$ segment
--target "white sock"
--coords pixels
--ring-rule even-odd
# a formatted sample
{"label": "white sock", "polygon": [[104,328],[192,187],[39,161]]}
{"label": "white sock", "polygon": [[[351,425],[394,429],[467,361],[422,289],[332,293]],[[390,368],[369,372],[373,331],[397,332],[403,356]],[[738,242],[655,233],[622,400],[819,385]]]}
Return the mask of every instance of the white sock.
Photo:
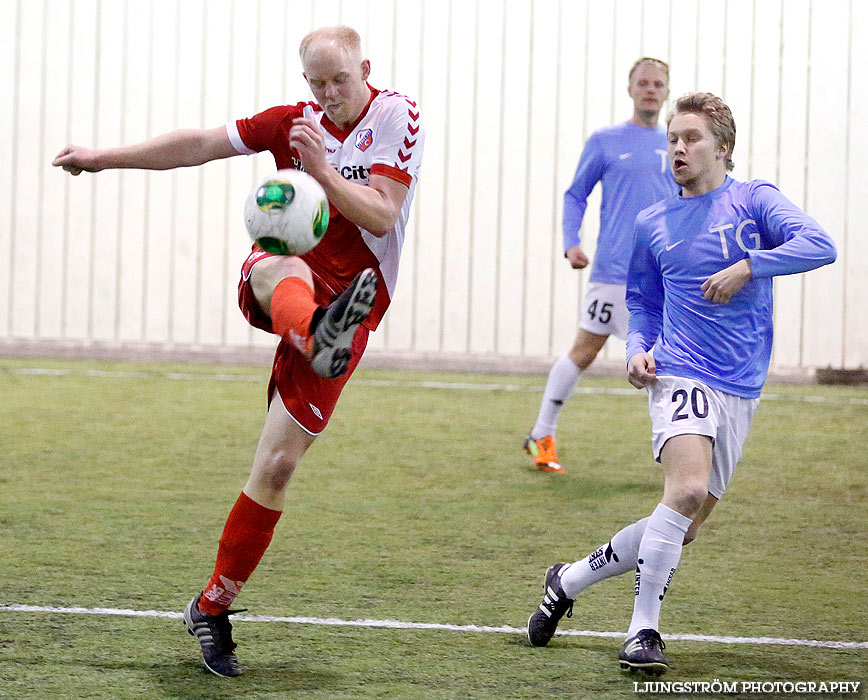
{"label": "white sock", "polygon": [[531,438],[536,439],[555,434],[559,414],[564,404],[571,394],[582,373],[568,355],[563,355],[553,365],[549,374],[536,424],[531,432]]}
{"label": "white sock", "polygon": [[583,559],[572,564],[561,576],[561,585],[567,597],[574,599],[589,586],[607,578],[635,570],[637,563],[639,546],[649,518],[646,517],[624,528],[614,535],[609,543],[595,550]]}
{"label": "white sock", "polygon": [[659,617],[662,601],[680,559],[685,533],[693,520],[660,503],[649,518],[640,544],[638,553],[634,609],[627,637],[633,637],[639,630],[648,628],[657,630],[659,626]]}

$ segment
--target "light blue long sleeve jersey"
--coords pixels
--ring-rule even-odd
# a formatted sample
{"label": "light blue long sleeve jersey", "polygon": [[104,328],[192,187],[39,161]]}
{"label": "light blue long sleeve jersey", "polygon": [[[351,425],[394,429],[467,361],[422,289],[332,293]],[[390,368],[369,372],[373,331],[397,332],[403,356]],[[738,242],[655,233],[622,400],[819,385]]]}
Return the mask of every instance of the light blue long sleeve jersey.
{"label": "light blue long sleeve jersey", "polygon": [[[642,211],[635,221],[635,241],[629,267],[626,300],[630,315],[626,357],[652,350],[658,376],[671,375],[696,379],[715,389],[746,398],[758,397],[767,375],[773,339],[772,276],[805,272],[836,260],[836,245],[818,223],[783,196],[773,184],[762,181],[739,182],[728,177],[720,187],[699,197],[685,198],[677,194]],[[750,259],[752,279],[724,305],[706,300],[700,287],[708,277],[746,257]]]}
{"label": "light blue long sleeve jersey", "polygon": [[599,233],[590,281],[625,285],[632,246],[634,220],[641,210],[677,191],[667,159],[667,137],[663,128],[647,128],[627,122],[595,131],[588,140],[581,156],[572,184],[565,194],[563,221],[564,251],[580,243],[579,232],[586,209],[587,199],[597,182],[602,182],[602,197]]}

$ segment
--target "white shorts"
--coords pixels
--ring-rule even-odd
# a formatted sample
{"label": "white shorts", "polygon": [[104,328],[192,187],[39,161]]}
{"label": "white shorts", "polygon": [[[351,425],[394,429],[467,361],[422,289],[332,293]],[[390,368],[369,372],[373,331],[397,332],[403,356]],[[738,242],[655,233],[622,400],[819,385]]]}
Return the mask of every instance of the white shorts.
{"label": "white shorts", "polygon": [[582,304],[582,310],[579,327],[591,333],[604,336],[613,335],[623,340],[627,338],[629,315],[626,305],[626,285],[595,282],[590,282],[587,287]]}
{"label": "white shorts", "polygon": [[708,492],[719,499],[723,494],[742,456],[742,448],[748,434],[753,416],[759,404],[759,399],[743,398],[714,389],[697,380],[671,376],[662,376],[648,387],[649,401],[649,411],[652,423],[652,447],[655,460],[659,461],[661,452],[666,441],[677,435],[692,434],[705,435],[712,438],[712,471],[709,479]]}

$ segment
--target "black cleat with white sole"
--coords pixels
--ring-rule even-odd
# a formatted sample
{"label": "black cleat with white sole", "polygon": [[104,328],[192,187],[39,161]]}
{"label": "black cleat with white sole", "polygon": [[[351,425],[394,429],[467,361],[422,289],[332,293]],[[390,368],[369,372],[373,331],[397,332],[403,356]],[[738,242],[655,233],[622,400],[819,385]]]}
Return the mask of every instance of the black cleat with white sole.
{"label": "black cleat with white sole", "polygon": [[243,673],[234,651],[237,645],[233,642],[231,632],[232,626],[228,619],[230,615],[241,611],[224,611],[217,615],[208,615],[199,611],[198,604],[201,594],[188,603],[183,613],[183,619],[189,634],[197,638],[200,643],[203,659],[204,668],[215,675],[223,677],[232,677],[239,676]]}
{"label": "black cleat with white sole", "polygon": [[546,646],[555,633],[559,622],[565,613],[568,618],[572,616],[573,599],[568,598],[561,587],[560,574],[571,564],[559,563],[549,567],[546,573],[544,589],[544,597],[537,610],[529,617],[527,625],[527,634],[530,645],[538,647]]}
{"label": "black cleat with white sole", "polygon": [[618,656],[620,668],[631,673],[638,671],[654,676],[659,676],[668,671],[670,667],[667,659],[663,652],[665,645],[658,631],[650,628],[640,630],[637,634],[626,640],[620,651]]}
{"label": "black cleat with white sole", "polygon": [[352,342],[358,326],[365,321],[373,308],[376,296],[377,276],[373,269],[367,268],[360,273],[347,288],[329,305],[314,331],[314,340],[311,364],[315,372],[320,376],[330,379],[338,377],[346,373],[351,357]]}

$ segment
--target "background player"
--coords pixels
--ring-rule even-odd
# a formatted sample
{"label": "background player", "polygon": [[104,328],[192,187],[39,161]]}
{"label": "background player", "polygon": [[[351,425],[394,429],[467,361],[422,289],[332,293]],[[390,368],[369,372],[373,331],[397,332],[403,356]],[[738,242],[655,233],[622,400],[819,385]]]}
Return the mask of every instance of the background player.
{"label": "background player", "polygon": [[575,598],[587,586],[614,575],[636,570],[634,611],[627,638],[619,654],[620,667],[659,675],[669,668],[658,629],[661,604],[680,559],[683,544],[691,541],[725,490],[739,460],[768,370],[772,341],[772,276],[800,273],[835,261],[835,244],[819,224],[784,197],[772,184],[763,181],[739,182],[728,177],[736,130],[730,110],[720,99],[706,92],[680,97],[668,119],[668,156],[681,193],[645,209],[637,218],[627,286],[627,303],[630,313],[627,349],[629,382],[635,387],[648,389],[654,457],[661,462],[664,479],[663,498],[651,515],[617,532],[610,542],[574,564],[555,564],[546,573],[544,600],[528,620],[528,638],[534,646],[545,646]]}
{"label": "background player", "polygon": [[628,92],[634,103],[634,113],[629,121],[593,132],[585,145],[573,181],[564,198],[563,232],[565,256],[574,270],[586,267],[589,261],[581,247],[579,234],[589,195],[599,181],[603,184],[599,234],[593,267],[583,300],[579,329],[571,349],[556,361],[550,371],[536,422],[523,445],[540,471],[563,472],[556,451],[555,436],[559,413],[574,389],[583,371],[589,367],[611,334],[626,339],[628,316],[625,304],[625,286],[635,218],[639,211],[676,191],[666,159],[666,134],[658,125],[659,114],[669,94],[669,71],[667,63],[651,58],[639,58],[629,72]]}
{"label": "background player", "polygon": [[[191,601],[183,613],[187,628],[200,642],[206,669],[220,676],[238,676],[242,672],[235,655],[228,608],[263,556],[284,506],[286,486],[299,461],[327,423],[343,387],[364,352],[369,330],[375,330],[393,295],[402,244],[424,146],[424,132],[416,103],[396,92],[376,90],[367,83],[371,63],[362,57],[360,37],[351,27],[332,27],[314,31],[302,40],[299,51],[305,78],[317,102],[276,107],[218,128],[174,131],[133,146],[97,150],[68,145],[53,161],[74,175],[111,168],[165,169],[202,164],[212,160],[270,150],[278,168],[302,168],[322,184],[331,205],[329,228],[318,246],[302,257],[274,256],[255,248],[242,267],[238,302],[251,325],[282,336],[276,352],[268,391],[269,409],[249,479],[229,515],[221,537],[214,571],[202,594]],[[207,477],[194,482],[190,497],[207,497]]]}

